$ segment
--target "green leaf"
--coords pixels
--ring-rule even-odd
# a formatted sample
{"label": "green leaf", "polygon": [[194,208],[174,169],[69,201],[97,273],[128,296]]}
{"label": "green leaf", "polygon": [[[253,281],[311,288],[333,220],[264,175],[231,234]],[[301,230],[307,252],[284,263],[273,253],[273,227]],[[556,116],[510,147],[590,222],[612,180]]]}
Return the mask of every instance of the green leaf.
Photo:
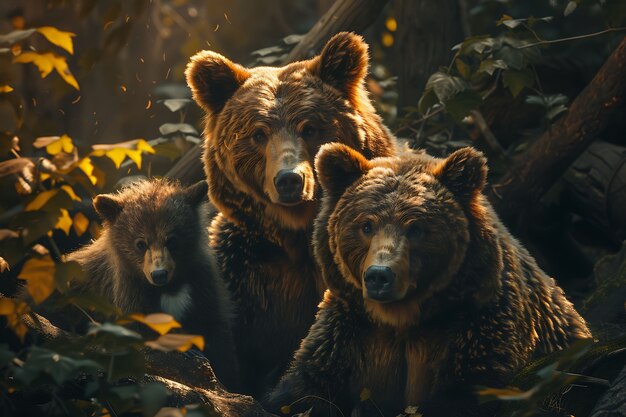
{"label": "green leaf", "polygon": [[506,63],[502,60],[497,60],[487,59],[482,61],[477,72],[480,73],[486,73],[492,76],[496,69],[507,69],[508,67]]}
{"label": "green leaf", "polygon": [[472,90],[466,90],[444,102],[447,111],[457,122],[461,122],[469,113],[469,112],[478,108],[482,102],[482,99],[478,93]]}
{"label": "green leaf", "polygon": [[16,30],[9,33],[5,35],[0,35],[0,43],[4,43],[13,44],[18,42],[27,38],[37,31],[35,29],[29,29],[25,30]]}
{"label": "green leaf", "polygon": [[30,384],[37,379],[43,376],[51,378],[55,383],[59,385],[76,377],[80,372],[95,373],[100,369],[100,365],[93,360],[85,359],[77,359],[62,355],[54,351],[37,346],[32,346],[23,367],[15,372],[16,379],[25,384]]}
{"label": "green leaf", "polygon": [[522,51],[511,46],[504,45],[501,48],[494,52],[494,58],[499,61],[501,61],[508,67],[516,69],[522,69],[525,65],[524,54]]}
{"label": "green leaf", "polygon": [[94,324],[92,322],[86,336],[93,338],[94,343],[101,345],[106,351],[116,352],[125,351],[130,347],[142,341],[142,336],[138,333],[119,325],[107,322],[102,324]]}
{"label": "green leaf", "polygon": [[527,87],[530,87],[534,85],[534,77],[533,73],[529,70],[525,70],[507,69],[503,74],[502,80],[505,87],[509,89],[513,97],[517,97],[522,90]]}
{"label": "green leaf", "polygon": [[166,387],[159,383],[153,382],[145,385],[140,388],[139,395],[144,416],[153,416],[157,413],[159,409],[165,405],[168,396],[170,392]]}
{"label": "green leaf", "polygon": [[418,109],[420,113],[425,114],[429,108],[439,103],[436,95],[432,89],[425,91],[419,101],[418,105]]}
{"label": "green leaf", "polygon": [[432,90],[440,101],[445,101],[449,99],[465,89],[467,87],[467,83],[459,77],[456,77],[441,71],[439,71],[431,75],[425,87],[426,90]]}

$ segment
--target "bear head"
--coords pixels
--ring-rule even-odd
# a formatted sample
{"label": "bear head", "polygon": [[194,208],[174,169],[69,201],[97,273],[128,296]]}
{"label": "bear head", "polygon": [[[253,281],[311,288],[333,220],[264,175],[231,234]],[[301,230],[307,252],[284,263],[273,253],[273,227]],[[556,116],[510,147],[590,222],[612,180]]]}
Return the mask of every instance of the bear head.
{"label": "bear head", "polygon": [[461,149],[442,159],[408,151],[398,157],[369,160],[343,144],[325,144],[317,156],[315,165],[323,193],[322,206],[314,227],[314,245],[315,255],[331,292],[343,297],[351,297],[363,306],[373,320],[400,327],[414,325],[450,306],[463,302],[479,302],[493,295],[494,285],[497,285],[501,264],[496,228],[493,223],[490,210],[481,193],[486,182],[487,170],[486,160],[479,151],[469,148]]}
{"label": "bear head", "polygon": [[223,214],[235,222],[263,224],[266,228],[300,230],[310,226],[317,210],[316,199],[319,193],[312,162],[321,145],[328,142],[345,143],[368,157],[391,155],[393,147],[391,134],[386,130],[368,98],[364,85],[368,64],[367,46],[359,35],[340,33],[328,42],[319,56],[280,67],[245,68],[212,51],[203,51],[192,57],[185,73],[195,100],[206,114],[204,160],[211,200]]}
{"label": "bear head", "polygon": [[181,284],[185,273],[185,268],[199,258],[199,251],[208,247],[206,235],[206,223],[203,219],[204,213],[200,206],[207,201],[208,186],[205,180],[187,188],[163,179],[137,181],[113,194],[103,194],[96,196],[93,203],[97,212],[104,222],[104,232],[111,243],[111,248],[123,276],[134,277],[151,286],[176,289]]}

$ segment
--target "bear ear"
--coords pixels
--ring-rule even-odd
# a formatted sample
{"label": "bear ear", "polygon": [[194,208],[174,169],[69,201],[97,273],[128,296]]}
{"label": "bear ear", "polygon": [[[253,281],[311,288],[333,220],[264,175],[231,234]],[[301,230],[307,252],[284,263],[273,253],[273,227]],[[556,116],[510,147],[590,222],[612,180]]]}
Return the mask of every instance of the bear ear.
{"label": "bear ear", "polygon": [[351,185],[359,178],[369,171],[371,164],[362,154],[348,146],[341,143],[330,143],[322,146],[315,158],[315,167],[321,187],[326,195],[331,195],[335,197],[339,197]]}
{"label": "bear ear", "polygon": [[434,175],[443,184],[454,194],[458,197],[467,201],[471,200],[476,194],[480,193],[486,184],[488,168],[486,159],[482,153],[470,147],[466,147],[458,150],[451,154],[435,168]]}
{"label": "bear ear", "polygon": [[212,114],[217,114],[222,110],[225,104],[251,74],[243,67],[234,63],[223,56],[217,53],[210,51],[201,51],[192,57],[186,68],[185,74],[187,82],[192,91],[194,100],[206,111]]}
{"label": "bear ear", "polygon": [[208,201],[208,185],[206,180],[202,180],[190,186],[184,190],[184,196],[186,203],[193,207],[196,207],[204,202]]}
{"label": "bear ear", "polygon": [[332,37],[326,44],[318,58],[317,66],[317,74],[324,82],[332,86],[340,91],[352,100],[357,90],[362,84],[367,73],[369,57],[368,52],[368,47],[361,36],[347,32],[341,32]]}
{"label": "bear ear", "polygon": [[94,208],[98,214],[103,220],[113,223],[117,219],[118,215],[122,212],[123,208],[123,204],[121,200],[116,196],[112,194],[100,194],[95,197],[93,201]]}

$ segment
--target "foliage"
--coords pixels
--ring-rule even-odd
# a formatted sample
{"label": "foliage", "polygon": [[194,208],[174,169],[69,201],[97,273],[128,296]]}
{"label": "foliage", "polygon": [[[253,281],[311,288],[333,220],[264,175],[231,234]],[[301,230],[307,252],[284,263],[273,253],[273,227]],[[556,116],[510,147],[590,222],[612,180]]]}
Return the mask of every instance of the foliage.
{"label": "foliage", "polygon": [[[185,110],[191,100],[178,98],[160,101],[169,111],[179,114],[178,123],[165,123],[160,130],[162,137],[150,141],[136,139],[110,144],[85,145],[66,135],[39,137],[31,143],[34,155],[22,155],[19,131],[7,132],[0,136],[0,185],[3,195],[0,210],[0,270],[4,288],[12,275],[24,283],[24,295],[18,298],[0,298],[0,316],[16,337],[15,343],[0,343],[0,406],[3,415],[25,412],[50,415],[79,415],[110,416],[133,412],[152,417],[165,404],[169,393],[162,384],[143,381],[146,366],[143,353],[150,348],[166,352],[205,348],[202,336],[170,332],[182,326],[167,314],[132,314],[122,317],[116,308],[97,296],[76,291],[76,284],[86,279],[78,263],[65,260],[61,248],[67,249],[68,241],[83,242],[99,236],[100,226],[91,208],[91,199],[99,193],[112,191],[123,176],[131,174],[150,175],[153,162],[161,158],[171,161],[179,157],[192,144],[199,142],[197,130],[184,122]],[[49,26],[24,30],[16,30],[0,37],[0,42],[12,47],[0,53],[14,53],[14,65],[31,63],[37,66],[43,79],[55,70],[66,83],[78,90],[79,86],[68,66],[66,57],[55,52],[23,51],[19,43],[38,33],[68,53],[73,54],[73,34]],[[41,337],[49,325],[38,311],[70,317],[78,313],[80,321],[89,323],[87,332],[77,332],[72,325],[59,339],[47,340]],[[2,86],[2,94],[16,94],[10,85]],[[201,409],[192,407],[189,414],[204,415]]]}

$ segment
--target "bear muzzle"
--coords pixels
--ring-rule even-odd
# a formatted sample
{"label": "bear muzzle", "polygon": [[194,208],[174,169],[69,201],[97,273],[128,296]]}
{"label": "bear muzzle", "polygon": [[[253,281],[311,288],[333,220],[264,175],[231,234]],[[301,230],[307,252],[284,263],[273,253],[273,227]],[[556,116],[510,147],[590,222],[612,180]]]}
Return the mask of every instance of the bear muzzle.
{"label": "bear muzzle", "polygon": [[273,181],[278,195],[279,204],[290,205],[297,204],[302,201],[302,193],[304,185],[304,180],[301,174],[290,169],[279,170]]}
{"label": "bear muzzle", "polygon": [[386,266],[372,265],[365,272],[363,276],[363,280],[366,291],[366,298],[376,301],[383,302],[393,301],[395,298],[395,285],[396,275],[390,267]]}
{"label": "bear muzzle", "polygon": [[160,247],[155,246],[149,247],[144,256],[144,262],[143,271],[146,279],[151,285],[158,286],[163,286],[168,284],[172,280],[175,267],[175,262],[170,252],[166,246]]}

